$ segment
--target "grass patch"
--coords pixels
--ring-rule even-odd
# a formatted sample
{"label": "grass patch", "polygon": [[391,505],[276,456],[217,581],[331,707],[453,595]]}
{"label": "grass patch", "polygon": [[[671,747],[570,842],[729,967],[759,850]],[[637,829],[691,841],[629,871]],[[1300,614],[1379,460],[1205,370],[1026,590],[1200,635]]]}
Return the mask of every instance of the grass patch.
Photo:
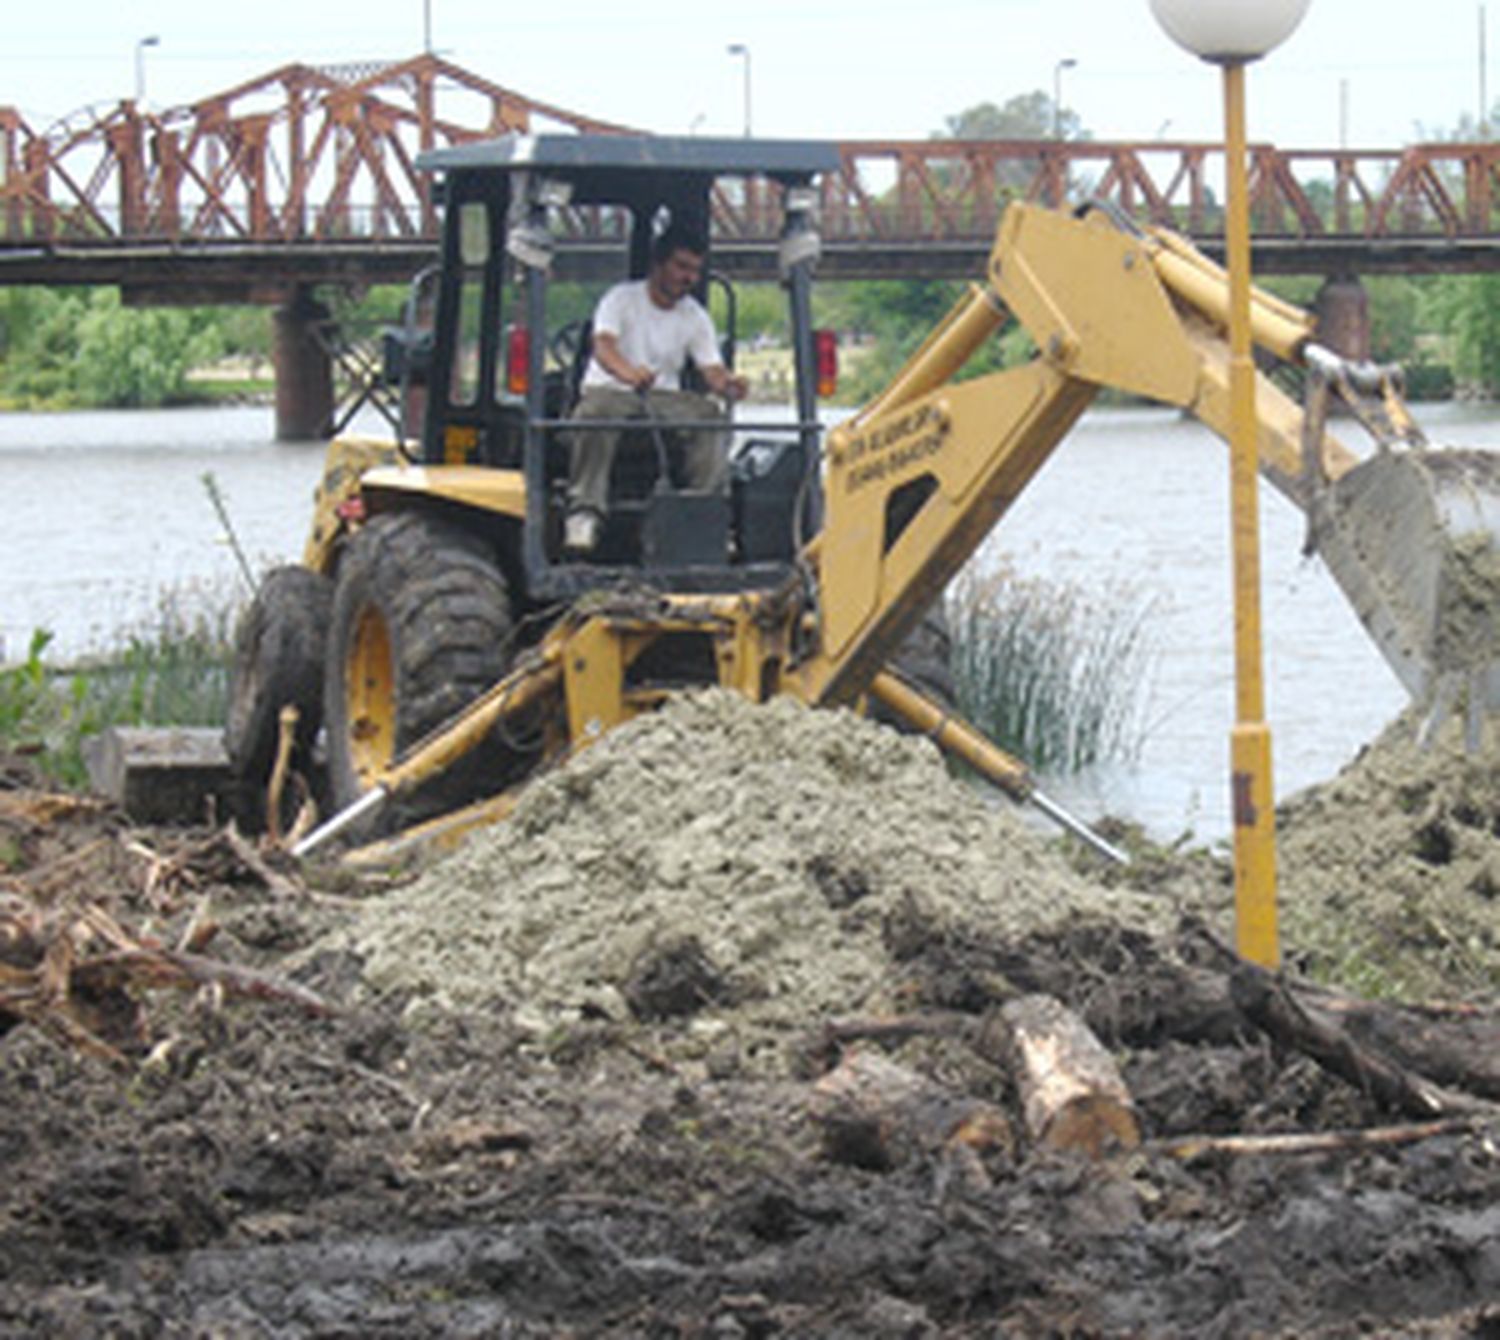
{"label": "grass patch", "polygon": [[53,636],[45,630],[34,631],[23,661],[0,668],[0,749],[33,756],[44,774],[59,785],[81,787],[88,782],[81,748],[84,738],[112,726],[172,725],[197,726],[221,724],[226,715],[235,608],[228,599],[212,605],[190,598],[191,592],[166,596],[152,626],[124,634],[118,646],[68,665],[53,665],[47,655]]}
{"label": "grass patch", "polygon": [[185,398],[190,404],[268,402],[274,399],[275,383],[273,377],[249,378],[207,376],[190,378]]}
{"label": "grass patch", "polygon": [[998,743],[1039,770],[1074,771],[1108,759],[1128,759],[1138,755],[1144,734],[1141,712],[1151,656],[1149,634],[1151,603],[1118,588],[1092,598],[1073,585],[1037,578],[1022,578],[1007,570],[986,576],[962,575],[950,591],[948,612],[953,641],[953,667],[960,710]]}

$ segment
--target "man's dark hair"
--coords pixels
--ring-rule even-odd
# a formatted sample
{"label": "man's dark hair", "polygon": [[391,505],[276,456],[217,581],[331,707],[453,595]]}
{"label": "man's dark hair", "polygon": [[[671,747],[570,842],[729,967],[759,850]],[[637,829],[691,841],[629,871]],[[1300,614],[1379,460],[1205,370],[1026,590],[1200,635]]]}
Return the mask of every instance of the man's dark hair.
{"label": "man's dark hair", "polygon": [[650,258],[653,265],[663,263],[679,250],[686,251],[700,258],[707,256],[707,239],[701,231],[673,223],[653,240],[650,252]]}

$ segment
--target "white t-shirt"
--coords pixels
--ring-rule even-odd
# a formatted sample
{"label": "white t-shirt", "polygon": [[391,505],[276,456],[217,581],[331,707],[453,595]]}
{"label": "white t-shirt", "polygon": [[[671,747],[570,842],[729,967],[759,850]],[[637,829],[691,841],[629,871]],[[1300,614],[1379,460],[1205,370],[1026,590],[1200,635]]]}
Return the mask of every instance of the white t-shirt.
{"label": "white t-shirt", "polygon": [[[700,368],[722,364],[711,319],[702,304],[691,295],[683,297],[671,309],[662,309],[651,300],[645,279],[618,284],[608,290],[599,303],[593,318],[593,334],[607,333],[614,335],[621,353],[632,362],[649,367],[656,373],[656,388],[672,390],[681,389],[679,375],[688,354]],[[622,386],[596,359],[591,357],[583,381],[583,387]]]}

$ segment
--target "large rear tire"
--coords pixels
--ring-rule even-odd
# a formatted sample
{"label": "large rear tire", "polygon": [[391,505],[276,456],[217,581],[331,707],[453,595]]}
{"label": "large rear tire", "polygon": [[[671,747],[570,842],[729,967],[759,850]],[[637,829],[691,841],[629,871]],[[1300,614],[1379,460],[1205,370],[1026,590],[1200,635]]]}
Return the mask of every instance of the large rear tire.
{"label": "large rear tire", "polygon": [[276,754],[281,708],[290,705],[298,710],[292,766],[310,778],[314,744],[322,721],[325,645],[332,600],[332,584],[325,576],[303,566],[282,566],[267,573],[237,626],[224,740],[231,770],[243,793],[247,819],[256,824],[264,822],[265,791]]}
{"label": "large rear tire", "polygon": [[[377,772],[499,680],[512,662],[514,625],[509,585],[486,545],[456,524],[414,513],[377,516],[353,537],[341,562],[330,621],[324,705],[330,786],[335,806],[341,810],[369,789]],[[388,831],[503,788],[522,767],[526,757],[492,740],[385,811],[364,833]]]}

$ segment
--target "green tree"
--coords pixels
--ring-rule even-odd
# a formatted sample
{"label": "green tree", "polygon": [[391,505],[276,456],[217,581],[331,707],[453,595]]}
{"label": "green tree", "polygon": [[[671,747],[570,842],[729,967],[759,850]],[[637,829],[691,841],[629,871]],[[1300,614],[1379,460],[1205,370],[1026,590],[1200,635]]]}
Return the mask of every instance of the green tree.
{"label": "green tree", "polygon": [[180,309],[126,310],[116,289],[95,290],[78,325],[76,390],[86,404],[144,408],[186,398],[188,371],[218,356],[223,346],[218,328],[207,314]]}
{"label": "green tree", "polygon": [[1086,139],[1082,122],[1076,113],[1059,106],[1044,92],[1037,90],[1015,96],[998,106],[991,102],[980,103],[946,118],[943,130],[935,133],[932,138],[1017,140],[1036,139]]}
{"label": "green tree", "polygon": [[50,405],[65,403],[71,396],[77,367],[78,326],[87,305],[87,295],[79,292],[61,292],[40,288],[14,288],[0,292],[0,395],[20,403]]}
{"label": "green tree", "polygon": [[1452,341],[1456,374],[1460,380],[1487,397],[1500,396],[1500,274],[1444,277],[1429,309]]}

